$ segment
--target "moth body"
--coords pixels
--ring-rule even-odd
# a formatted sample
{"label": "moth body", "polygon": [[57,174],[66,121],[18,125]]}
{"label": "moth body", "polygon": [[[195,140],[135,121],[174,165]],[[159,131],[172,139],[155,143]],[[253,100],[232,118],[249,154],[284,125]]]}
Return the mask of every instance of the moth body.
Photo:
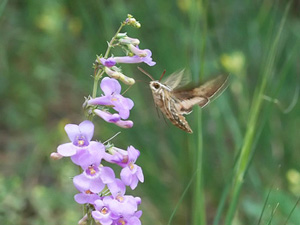
{"label": "moth body", "polygon": [[172,97],[172,92],[171,88],[163,84],[158,81],[151,81],[150,83],[150,87],[152,91],[154,102],[155,104],[162,112],[174,125],[183,130],[189,133],[193,133],[189,125],[184,116],[183,116],[179,113],[178,112],[176,105],[180,103],[176,100],[176,99]]}
{"label": "moth body", "polygon": [[164,83],[157,81],[151,81],[149,85],[151,89],[155,105],[159,108],[162,112],[174,125],[183,130],[189,133],[193,132],[185,118],[184,115],[192,112],[192,108],[194,105],[198,105],[202,108],[208,104],[212,98],[214,98],[224,90],[226,86],[227,78],[229,77],[221,75],[197,87],[185,89],[181,89],[182,80],[184,73],[183,69],[182,71],[170,75]]}

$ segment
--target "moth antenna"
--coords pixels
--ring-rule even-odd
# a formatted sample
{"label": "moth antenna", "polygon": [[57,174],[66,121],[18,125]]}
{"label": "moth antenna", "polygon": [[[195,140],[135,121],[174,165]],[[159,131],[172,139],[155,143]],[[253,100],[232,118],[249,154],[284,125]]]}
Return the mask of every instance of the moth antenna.
{"label": "moth antenna", "polygon": [[159,80],[159,83],[165,74],[166,72],[166,70],[164,70]]}
{"label": "moth antenna", "polygon": [[154,81],[154,78],[148,73],[141,68],[139,67],[137,67],[140,71],[146,75],[153,81]]}

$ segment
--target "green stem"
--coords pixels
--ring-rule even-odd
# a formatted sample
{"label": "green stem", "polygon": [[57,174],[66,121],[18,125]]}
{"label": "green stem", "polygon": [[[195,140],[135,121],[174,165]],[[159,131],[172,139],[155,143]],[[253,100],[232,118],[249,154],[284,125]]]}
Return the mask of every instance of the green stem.
{"label": "green stem", "polygon": [[96,73],[94,77],[94,82],[93,87],[92,98],[94,98],[98,95],[97,94],[98,83],[102,76],[104,72],[102,69],[99,69]]}
{"label": "green stem", "polygon": [[108,47],[106,52],[104,56],[104,58],[107,58],[110,51],[113,45],[113,43],[115,40],[117,36],[118,35],[125,24],[123,23],[121,23],[121,25],[111,40],[108,44]]}
{"label": "green stem", "polygon": [[[197,128],[196,145],[194,154],[195,158],[195,174],[196,172],[193,201],[192,224],[195,225],[205,225],[206,223],[205,198],[203,184],[203,146],[202,125],[202,121],[201,110],[197,109],[195,114],[197,115]],[[207,7],[207,1],[203,0],[194,0],[193,3],[193,7],[191,10],[192,22],[193,30],[195,34],[193,41],[194,41],[194,46],[196,46],[194,54],[195,54],[195,63],[199,64],[200,60],[200,68],[199,75],[195,80],[201,80],[203,76],[204,72],[205,54],[206,45],[207,25],[206,13]],[[199,31],[200,23],[202,24],[202,28],[201,37],[199,37]],[[199,61],[198,52],[200,52],[200,59]],[[201,44],[199,46],[199,39],[201,40]],[[196,6],[202,6],[202,9]]]}
{"label": "green stem", "polygon": [[[95,71],[94,77],[94,81],[92,94],[92,98],[94,98],[98,95],[97,94],[98,83],[102,76],[104,72],[102,69],[99,69]],[[119,28],[111,40],[108,44],[108,47],[105,53],[104,58],[107,58],[109,54],[115,40],[117,36],[125,25],[126,24],[122,23],[121,24]]]}
{"label": "green stem", "polygon": [[193,222],[192,224],[198,225],[202,225],[206,224],[205,205],[204,193],[203,186],[203,169],[202,171],[203,165],[203,146],[202,125],[202,120],[201,111],[198,109],[196,113],[197,115],[197,147],[195,148],[196,168],[196,177],[194,195],[193,210],[194,208]]}

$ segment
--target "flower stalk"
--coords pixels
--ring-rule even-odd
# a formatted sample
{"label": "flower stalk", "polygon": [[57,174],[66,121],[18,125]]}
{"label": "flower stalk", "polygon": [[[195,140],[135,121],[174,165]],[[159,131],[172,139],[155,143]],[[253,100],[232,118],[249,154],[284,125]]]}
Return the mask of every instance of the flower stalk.
{"label": "flower stalk", "polygon": [[[78,224],[103,224],[107,225],[114,224],[141,225],[140,218],[143,212],[138,210],[138,207],[141,203],[141,198],[128,195],[126,195],[126,187],[130,187],[133,191],[140,182],[144,182],[144,175],[141,167],[135,164],[141,152],[131,145],[125,150],[116,147],[110,142],[93,141],[94,129],[94,125],[91,121],[94,116],[97,116],[110,124],[114,124],[122,128],[131,128],[134,121],[128,120],[130,113],[135,103],[129,98],[125,97],[121,93],[121,87],[119,80],[128,85],[133,85],[135,80],[125,75],[117,65],[121,63],[139,63],[143,62],[151,66],[155,65],[151,58],[152,54],[149,49],[139,49],[140,40],[134,38],[128,37],[126,33],[120,33],[122,29],[125,25],[130,25],[138,28],[142,25],[132,16],[128,15],[127,19],[121,23],[119,28],[109,43],[106,51],[104,55],[97,56],[95,63],[93,64],[94,72],[94,81],[93,85],[92,96],[84,99],[86,99],[83,105],[87,119],[78,125],[74,124],[66,124],[65,130],[71,142],[62,144],[57,147],[57,152],[51,153],[51,159],[57,160],[66,157],[70,157],[73,163],[79,167],[79,175],[73,177],[73,183],[78,192],[74,197],[75,201],[84,206],[83,217],[79,220]],[[109,57],[111,49],[118,46],[125,51],[126,56]],[[109,165],[116,164],[122,168],[119,177]],[[103,95],[97,96],[99,82]]]}

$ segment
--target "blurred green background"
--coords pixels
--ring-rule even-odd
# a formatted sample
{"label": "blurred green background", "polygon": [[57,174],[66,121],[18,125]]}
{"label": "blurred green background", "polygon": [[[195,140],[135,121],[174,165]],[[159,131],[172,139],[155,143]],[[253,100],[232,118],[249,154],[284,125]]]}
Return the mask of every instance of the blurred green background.
{"label": "blurred green background", "polygon": [[[279,28],[288,1],[256,0],[198,1],[188,0],[168,1],[148,0],[118,1],[44,0],[12,1],[0,0],[0,212],[0,224],[76,224],[82,216],[82,208],[72,199],[76,192],[71,179],[79,171],[67,158],[57,161],[50,160],[49,155],[61,144],[68,140],[63,128],[68,122],[77,124],[85,119],[81,107],[85,97],[91,94],[93,82],[92,76],[93,72],[92,65],[96,56],[106,51],[107,43],[129,12],[143,25],[140,29],[124,27],[129,36],[141,39],[140,49],[151,48],[156,66],[139,65],[158,79],[165,68],[167,74],[188,67],[197,81],[199,72],[205,74],[205,78],[223,72],[231,74],[230,84],[224,94],[202,111],[203,159],[203,179],[207,224],[213,224],[225,185],[229,182],[236,158],[243,142],[255,88],[259,85],[266,63],[266,59]],[[286,20],[277,48],[276,57],[271,70],[271,77],[267,83],[262,110],[259,117],[251,163],[242,188],[233,224],[257,224],[266,202],[261,224],[267,224],[272,217],[272,224],[284,224],[300,196],[300,109],[298,101],[299,92],[300,6],[299,1],[294,1],[287,15]],[[146,182],[130,193],[142,197],[142,224],[166,225],[183,192],[194,174],[194,160],[192,150],[197,140],[197,125],[198,109],[186,118],[196,134],[187,134],[157,116],[148,84],[149,79],[139,72],[136,65],[122,65],[123,72],[129,76],[146,82],[138,82],[125,94],[136,102],[130,117],[135,124],[132,129],[125,130],[112,141],[117,147],[126,148],[131,144],[142,152],[137,162],[143,169]],[[193,194],[193,182],[175,213],[172,224],[191,224]],[[94,139],[105,141],[121,129],[95,117],[96,129]],[[287,224],[300,224],[300,209],[298,205]],[[220,213],[221,225],[225,214]],[[271,190],[268,200],[267,194]]]}

